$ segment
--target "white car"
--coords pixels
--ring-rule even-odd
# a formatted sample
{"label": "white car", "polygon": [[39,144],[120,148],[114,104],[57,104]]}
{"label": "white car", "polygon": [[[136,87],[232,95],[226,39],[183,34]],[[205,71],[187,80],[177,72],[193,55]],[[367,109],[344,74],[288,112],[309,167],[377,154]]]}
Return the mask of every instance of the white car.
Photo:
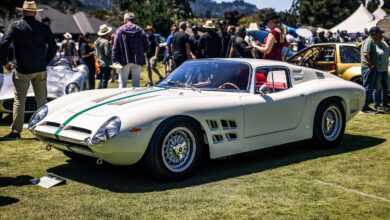
{"label": "white car", "polygon": [[361,86],[321,71],[293,65],[282,62],[248,59],[206,59],[186,62],[155,87],[145,88],[110,89],[79,92],[54,100],[41,108],[33,115],[28,128],[41,140],[48,143],[48,149],[54,147],[72,158],[79,154],[97,158],[98,163],[104,161],[117,165],[129,165],[141,162],[146,171],[161,179],[168,180],[178,180],[188,177],[205,157],[213,159],[302,140],[313,139],[316,147],[333,147],[339,144],[343,136],[346,122],[359,112],[364,100],[365,92]]}
{"label": "white car", "polygon": [[[52,100],[67,94],[80,91],[85,89],[88,77],[89,71],[87,65],[79,65],[76,69],[72,69],[66,59],[61,59],[52,66],[47,67],[47,83],[48,101]],[[13,113],[14,91],[12,79],[13,73],[4,74],[0,73],[0,121],[3,113]],[[34,92],[31,84],[30,85],[27,96],[25,108],[25,113],[34,113],[37,109]]]}

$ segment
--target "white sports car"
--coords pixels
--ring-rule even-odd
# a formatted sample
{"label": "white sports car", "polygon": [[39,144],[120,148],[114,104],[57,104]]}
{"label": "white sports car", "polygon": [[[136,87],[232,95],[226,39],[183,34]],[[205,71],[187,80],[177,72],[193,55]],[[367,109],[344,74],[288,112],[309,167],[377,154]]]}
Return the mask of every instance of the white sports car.
{"label": "white sports car", "polygon": [[313,139],[316,147],[333,147],[340,143],[344,133],[346,122],[358,113],[363,104],[365,92],[361,86],[321,71],[280,62],[248,59],[205,59],[186,62],[155,87],[145,88],[111,89],[88,91],[71,94],[55,100],[40,108],[33,116],[29,124],[29,129],[40,139],[48,143],[48,149],[53,147],[62,151],[71,158],[80,154],[97,158],[98,164],[103,161],[118,165],[128,165],[141,162],[146,171],[161,179],[170,180],[178,180],[188,177],[199,164],[202,158],[207,157],[212,159],[307,139]]}
{"label": "white sports car", "polygon": [[[47,81],[48,101],[52,100],[67,94],[80,91],[85,89],[89,71],[87,65],[79,65],[76,69],[72,69],[66,59],[61,59],[52,66],[47,67]],[[12,113],[13,109],[14,93],[12,78],[13,74],[4,74],[0,73],[0,121],[3,113]],[[34,113],[37,109],[34,92],[32,86],[30,85],[27,96],[25,108],[25,113]]]}

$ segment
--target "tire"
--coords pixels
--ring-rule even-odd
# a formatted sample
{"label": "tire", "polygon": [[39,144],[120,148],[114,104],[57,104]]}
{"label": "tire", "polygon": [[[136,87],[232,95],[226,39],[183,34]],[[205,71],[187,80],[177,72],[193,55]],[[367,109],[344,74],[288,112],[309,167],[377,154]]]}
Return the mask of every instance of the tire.
{"label": "tire", "polygon": [[358,76],[358,77],[353,78],[351,81],[356,83],[362,86],[363,84],[362,77]]}
{"label": "tire", "polygon": [[162,181],[177,181],[185,179],[189,177],[200,163],[204,151],[201,129],[197,122],[183,117],[176,117],[164,122],[157,128],[150,142],[147,150],[141,162],[146,171],[154,177]]}
{"label": "tire", "polygon": [[322,149],[333,148],[337,146],[341,141],[344,135],[345,127],[346,125],[345,112],[343,107],[339,100],[335,99],[329,99],[320,103],[316,111],[314,120],[313,135],[313,141],[316,148]]}

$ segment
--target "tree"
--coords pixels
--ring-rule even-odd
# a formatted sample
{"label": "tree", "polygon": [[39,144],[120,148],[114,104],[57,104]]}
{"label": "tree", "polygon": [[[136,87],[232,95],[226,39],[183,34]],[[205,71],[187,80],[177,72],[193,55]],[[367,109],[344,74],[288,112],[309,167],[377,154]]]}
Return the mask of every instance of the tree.
{"label": "tree", "polygon": [[224,13],[224,17],[228,24],[231,25],[237,26],[238,23],[240,19],[244,17],[245,16],[236,10],[233,11],[227,11]]}
{"label": "tree", "polygon": [[17,6],[18,7],[21,7],[23,4],[24,0],[1,0],[0,9],[0,17],[3,18],[11,18],[15,16],[17,14],[15,10]]}
{"label": "tree", "polygon": [[353,13],[359,6],[362,1],[358,0],[302,0],[295,0],[290,12],[295,13],[299,16],[301,22],[304,24],[316,27],[330,28],[336,25],[341,22]]}

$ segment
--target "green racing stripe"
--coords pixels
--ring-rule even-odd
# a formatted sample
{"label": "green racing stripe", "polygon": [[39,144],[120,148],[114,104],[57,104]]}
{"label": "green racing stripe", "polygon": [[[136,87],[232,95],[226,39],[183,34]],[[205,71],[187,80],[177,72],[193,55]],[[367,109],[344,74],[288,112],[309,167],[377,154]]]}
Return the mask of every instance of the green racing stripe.
{"label": "green racing stripe", "polygon": [[60,133],[65,127],[67,125],[73,120],[80,115],[84,113],[99,107],[105,105],[115,102],[130,98],[142,95],[156,92],[161,91],[166,89],[164,88],[160,89],[158,89],[150,91],[142,92],[135,94],[123,97],[108,101],[92,106],[81,111],[73,115],[69,118],[58,128],[54,134],[55,138],[58,140],[60,140],[59,135]]}

